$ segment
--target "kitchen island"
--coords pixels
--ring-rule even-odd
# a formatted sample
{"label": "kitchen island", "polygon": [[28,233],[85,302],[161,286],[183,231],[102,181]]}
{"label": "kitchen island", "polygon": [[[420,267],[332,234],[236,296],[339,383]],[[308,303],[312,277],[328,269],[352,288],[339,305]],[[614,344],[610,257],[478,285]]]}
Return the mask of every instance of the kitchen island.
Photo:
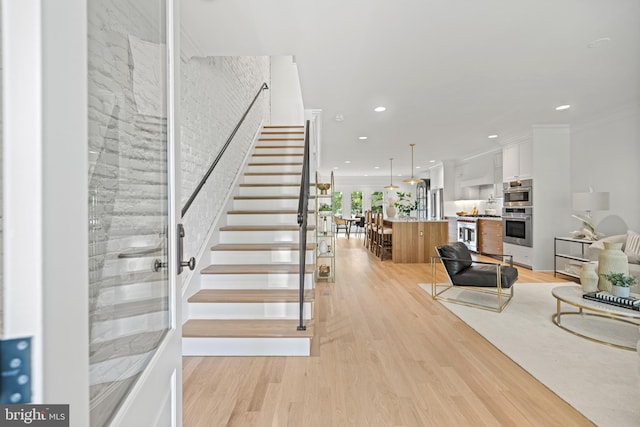
{"label": "kitchen island", "polygon": [[448,233],[448,222],[446,219],[440,220],[416,220],[393,218],[384,219],[384,226],[393,228],[392,247],[392,261],[395,263],[427,263],[431,262],[431,256],[436,255],[435,247],[449,242]]}

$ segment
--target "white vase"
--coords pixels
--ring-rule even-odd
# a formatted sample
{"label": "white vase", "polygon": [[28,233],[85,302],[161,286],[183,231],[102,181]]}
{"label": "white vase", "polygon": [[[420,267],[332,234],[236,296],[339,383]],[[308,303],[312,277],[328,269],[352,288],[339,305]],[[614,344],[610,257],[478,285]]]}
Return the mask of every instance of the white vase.
{"label": "white vase", "polygon": [[612,285],[612,289],[611,293],[616,296],[620,297],[627,298],[630,296],[630,288],[628,287],[624,287],[620,286]]}
{"label": "white vase", "polygon": [[389,205],[386,209],[386,213],[388,218],[392,218],[396,216],[396,209],[393,205]]}
{"label": "white vase", "polygon": [[597,266],[593,263],[583,263],[580,274],[580,282],[584,293],[594,292],[598,291],[598,286],[599,278],[595,268]]}
{"label": "white vase", "polygon": [[623,243],[604,242],[604,250],[601,251],[598,258],[598,274],[599,276],[598,289],[602,291],[611,292],[612,283],[602,277],[603,274],[615,272],[627,274],[629,273],[628,258],[621,249]]}
{"label": "white vase", "polygon": [[321,240],[319,244],[319,250],[321,254],[326,254],[328,251],[328,245],[326,241],[325,240]]}

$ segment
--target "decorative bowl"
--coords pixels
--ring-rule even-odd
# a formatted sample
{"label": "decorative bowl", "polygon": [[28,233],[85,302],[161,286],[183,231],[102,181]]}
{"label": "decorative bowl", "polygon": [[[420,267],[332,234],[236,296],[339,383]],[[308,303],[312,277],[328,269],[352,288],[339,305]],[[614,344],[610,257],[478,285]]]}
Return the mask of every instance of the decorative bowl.
{"label": "decorative bowl", "polygon": [[331,185],[330,183],[318,183],[316,184],[317,188],[321,191],[321,194],[327,194],[327,190],[329,190]]}

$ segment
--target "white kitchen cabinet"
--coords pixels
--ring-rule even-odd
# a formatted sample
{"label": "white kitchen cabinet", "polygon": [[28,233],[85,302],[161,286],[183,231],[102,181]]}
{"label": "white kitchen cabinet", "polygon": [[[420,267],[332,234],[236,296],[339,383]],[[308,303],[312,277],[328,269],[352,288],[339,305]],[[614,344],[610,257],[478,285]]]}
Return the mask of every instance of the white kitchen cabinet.
{"label": "white kitchen cabinet", "polygon": [[442,164],[440,164],[435,166],[430,169],[430,189],[440,189],[444,188],[444,169]]}
{"label": "white kitchen cabinet", "polygon": [[508,145],[503,148],[503,159],[502,163],[503,179],[504,182],[527,178],[531,178],[532,172],[532,158],[531,141],[520,143],[516,143]]}

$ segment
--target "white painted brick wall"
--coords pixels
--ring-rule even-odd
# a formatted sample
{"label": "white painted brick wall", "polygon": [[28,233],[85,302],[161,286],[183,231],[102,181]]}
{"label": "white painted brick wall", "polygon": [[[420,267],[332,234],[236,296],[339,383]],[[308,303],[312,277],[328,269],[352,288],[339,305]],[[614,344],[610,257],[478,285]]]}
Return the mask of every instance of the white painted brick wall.
{"label": "white painted brick wall", "polygon": [[[182,207],[191,194],[248,107],[263,82],[270,84],[270,57],[208,57],[204,58],[194,58],[182,63],[181,98],[180,112],[181,116],[181,139]],[[206,238],[222,208],[233,181],[250,146],[251,141],[261,122],[270,123],[270,90],[262,93],[212,175],[183,219],[185,230],[184,252],[186,257],[197,255],[207,243]]]}

